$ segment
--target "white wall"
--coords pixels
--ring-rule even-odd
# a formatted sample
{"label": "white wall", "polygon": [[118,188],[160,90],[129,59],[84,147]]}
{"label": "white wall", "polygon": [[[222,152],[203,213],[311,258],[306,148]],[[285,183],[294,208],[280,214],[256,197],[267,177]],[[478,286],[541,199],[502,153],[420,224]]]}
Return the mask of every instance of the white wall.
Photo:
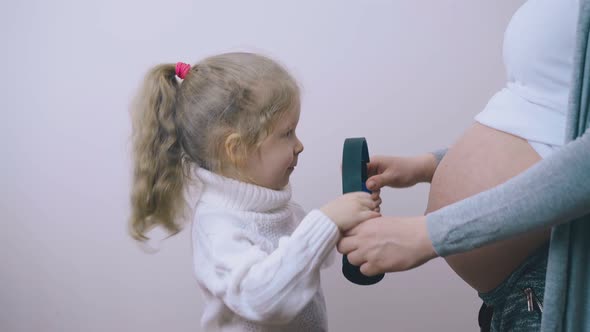
{"label": "white wall", "polygon": [[[34,331],[66,332],[89,331],[198,331],[202,301],[192,276],[188,232],[184,232],[166,243],[160,254],[143,254],[126,234],[130,173],[128,104],[148,66],[161,62],[195,61],[207,55],[234,50],[260,51],[281,60],[305,87],[299,134],[307,148],[292,179],[296,199],[307,208],[317,207],[340,193],[339,165],[344,137],[366,136],[372,153],[406,155],[428,151],[452,143],[502,83],[501,38],[511,14],[523,1],[396,0],[350,1],[205,1],[171,0],[36,1],[24,0],[0,3],[1,71],[0,94],[0,145],[2,154],[0,186],[0,264],[0,330],[9,332]],[[389,275],[378,285],[366,288],[351,285],[341,277],[339,262],[323,274],[331,331],[477,331],[476,315],[479,303],[474,293],[440,259],[414,271]],[[428,186],[419,186],[413,189],[384,191],[384,214],[416,215],[425,209]]]}

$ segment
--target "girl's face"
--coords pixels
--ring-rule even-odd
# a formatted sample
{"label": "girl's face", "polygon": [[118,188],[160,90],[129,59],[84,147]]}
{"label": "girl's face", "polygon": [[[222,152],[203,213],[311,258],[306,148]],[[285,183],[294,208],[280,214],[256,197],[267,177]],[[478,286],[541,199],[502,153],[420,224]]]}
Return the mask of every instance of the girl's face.
{"label": "girl's face", "polygon": [[283,189],[289,182],[289,178],[297,164],[298,156],[304,149],[303,145],[296,135],[296,128],[299,120],[300,112],[300,108],[296,108],[285,113],[275,126],[273,132],[265,138],[258,149],[248,157],[245,169],[242,170],[245,177],[255,184],[261,186],[276,190]]}

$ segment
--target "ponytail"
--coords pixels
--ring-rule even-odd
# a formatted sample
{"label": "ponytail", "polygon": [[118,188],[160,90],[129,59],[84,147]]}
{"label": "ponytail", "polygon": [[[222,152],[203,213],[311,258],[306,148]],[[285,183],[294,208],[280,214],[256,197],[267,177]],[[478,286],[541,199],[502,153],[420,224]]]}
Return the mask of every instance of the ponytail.
{"label": "ponytail", "polygon": [[183,153],[179,142],[175,120],[176,98],[179,85],[175,73],[175,64],[163,64],[155,67],[146,76],[143,85],[132,109],[133,135],[133,157],[134,169],[131,199],[132,212],[129,225],[131,236],[138,240],[143,241],[147,239],[145,233],[155,226],[160,225],[171,233],[176,233],[181,229],[175,221],[179,213],[184,209],[183,188],[185,174],[183,170]]}

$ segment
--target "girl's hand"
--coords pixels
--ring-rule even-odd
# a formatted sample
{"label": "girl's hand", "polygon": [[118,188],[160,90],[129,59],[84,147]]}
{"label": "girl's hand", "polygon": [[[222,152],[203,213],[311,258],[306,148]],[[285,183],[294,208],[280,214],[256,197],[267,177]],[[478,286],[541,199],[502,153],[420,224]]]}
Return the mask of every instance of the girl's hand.
{"label": "girl's hand", "polygon": [[381,201],[378,192],[371,194],[363,192],[354,192],[345,194],[323,206],[320,210],[334,222],[342,233],[354,227],[364,221],[373,218],[380,217],[379,208]]}
{"label": "girl's hand", "polygon": [[403,271],[417,267],[437,256],[429,237],[426,225],[426,217],[408,217],[404,218],[388,217],[375,218],[367,221],[346,232],[338,244],[338,251],[347,256],[350,263],[356,266],[360,266],[360,270],[364,275],[371,276],[387,272]]}
{"label": "girl's hand", "polygon": [[437,160],[433,154],[428,153],[423,155],[412,157],[380,156],[371,157],[371,161],[368,165],[368,172],[369,178],[367,181],[367,188],[372,191],[376,191],[385,186],[400,188],[410,187],[418,183],[431,181],[437,166]]}

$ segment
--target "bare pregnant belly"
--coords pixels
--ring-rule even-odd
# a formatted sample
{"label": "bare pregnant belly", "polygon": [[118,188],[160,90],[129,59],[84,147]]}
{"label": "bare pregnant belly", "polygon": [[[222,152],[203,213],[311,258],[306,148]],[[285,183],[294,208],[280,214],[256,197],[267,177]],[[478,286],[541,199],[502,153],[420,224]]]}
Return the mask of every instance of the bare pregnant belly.
{"label": "bare pregnant belly", "polygon": [[[541,159],[536,152],[525,140],[477,123],[471,126],[448,152],[434,174],[430,191],[427,212],[433,211],[488,189],[504,182],[525,170]],[[511,274],[527,257],[549,239],[550,229],[538,231],[500,242],[465,253],[445,257],[446,261],[455,272],[472,287],[480,292],[486,292],[492,290]],[[485,204],[495,204],[491,201]]]}

